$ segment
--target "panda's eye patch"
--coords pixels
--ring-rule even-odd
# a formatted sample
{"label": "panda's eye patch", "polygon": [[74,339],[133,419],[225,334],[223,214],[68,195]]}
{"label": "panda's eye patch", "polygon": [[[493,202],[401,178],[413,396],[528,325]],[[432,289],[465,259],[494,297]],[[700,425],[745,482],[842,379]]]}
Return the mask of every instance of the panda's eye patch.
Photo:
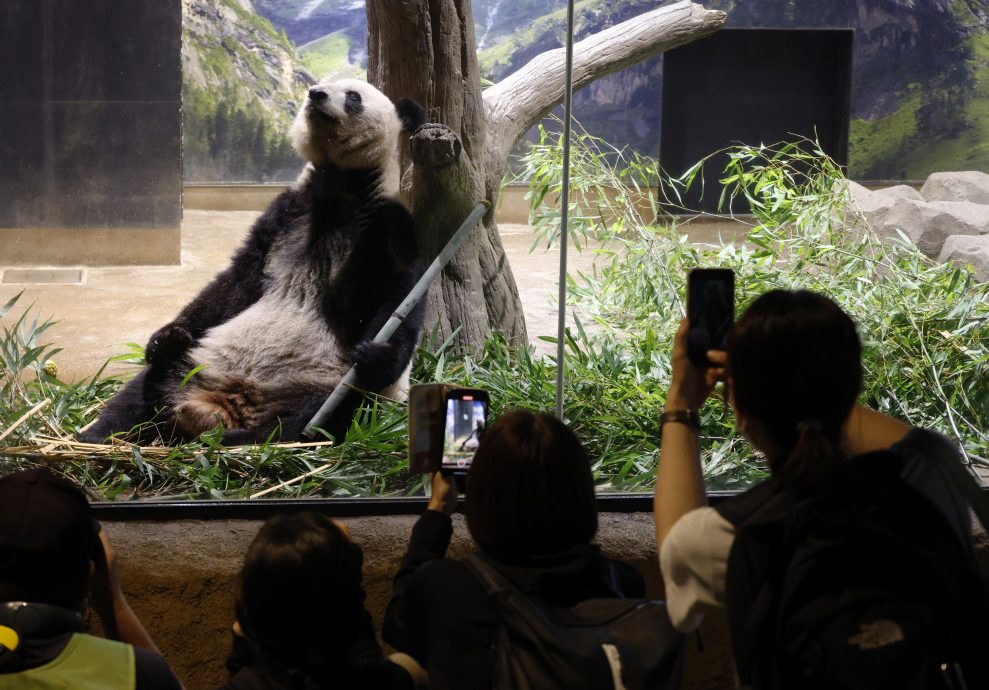
{"label": "panda's eye patch", "polygon": [[362,100],[360,95],[357,91],[348,90],[346,93],[344,108],[345,112],[351,115],[355,115],[360,114],[363,110]]}

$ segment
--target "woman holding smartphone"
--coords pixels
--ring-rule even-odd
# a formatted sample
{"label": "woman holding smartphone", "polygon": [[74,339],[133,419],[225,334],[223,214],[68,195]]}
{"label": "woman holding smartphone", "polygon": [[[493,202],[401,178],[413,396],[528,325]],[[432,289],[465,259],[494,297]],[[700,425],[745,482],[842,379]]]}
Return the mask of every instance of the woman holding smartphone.
{"label": "woman holding smartphone", "polygon": [[[841,490],[856,481],[855,463],[886,463],[900,471],[887,479],[888,486],[899,480],[930,501],[920,500],[919,509],[932,507],[929,523],[943,520],[948,542],[957,536],[960,558],[971,551],[971,539],[967,508],[931,462],[932,454],[945,454],[957,463],[957,451],[945,438],[855,404],[862,387],[861,347],[854,323],[832,300],[812,292],[774,290],[755,300],[732,329],[726,350],[706,353],[713,366],[703,368],[693,364],[687,354],[689,323],[683,320],[672,351],[672,377],[661,422],[661,454],[655,489],[654,512],[657,540],[669,611],[675,627],[685,632],[695,630],[707,611],[724,607],[733,571],[729,567],[736,534],[784,491],[797,498],[813,496],[846,496]],[[720,380],[725,382],[739,432],[767,459],[771,477],[766,482],[715,509],[707,507],[697,438],[700,431],[697,412]],[[869,568],[869,564],[847,563],[844,569]]]}
{"label": "woman holding smartphone", "polygon": [[[463,502],[468,530],[481,551],[481,556],[522,592],[554,606],[566,607],[593,597],[643,597],[645,583],[635,567],[604,557],[597,546],[590,543],[597,530],[597,512],[589,455],[570,429],[553,416],[517,409],[504,415],[485,430],[468,474],[469,490]],[[457,506],[457,487],[452,477],[438,472],[432,474],[432,495],[427,508],[414,527],[407,552],[394,582],[394,593],[385,616],[383,639],[397,649],[410,655],[428,671],[431,690],[459,689],[485,690],[491,686],[494,656],[492,644],[499,626],[498,612],[479,581],[465,562],[445,558],[454,527],[451,517]]]}

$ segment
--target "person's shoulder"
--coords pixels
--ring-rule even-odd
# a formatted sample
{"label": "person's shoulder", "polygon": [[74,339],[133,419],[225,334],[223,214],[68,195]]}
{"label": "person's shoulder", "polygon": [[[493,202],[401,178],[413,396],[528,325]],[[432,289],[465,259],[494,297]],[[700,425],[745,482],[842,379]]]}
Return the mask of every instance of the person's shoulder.
{"label": "person's shoulder", "polygon": [[934,430],[916,427],[911,429],[898,441],[890,447],[891,451],[908,455],[921,455],[930,456],[934,455],[959,457],[957,446],[944,435]]}
{"label": "person's shoulder", "polygon": [[696,537],[712,536],[719,534],[732,534],[734,530],[730,522],[715,508],[706,506],[691,510],[682,516],[675,524],[670,533],[681,539],[688,539],[692,540]]}
{"label": "person's shoulder", "polygon": [[433,583],[439,586],[443,586],[451,580],[471,580],[475,579],[467,565],[460,560],[448,558],[438,558],[424,562],[418,567],[413,575],[415,579],[425,583]]}
{"label": "person's shoulder", "polygon": [[720,560],[726,559],[735,531],[731,523],[715,509],[710,507],[701,507],[690,511],[682,516],[674,525],[663,542],[660,553],[661,565],[674,561],[689,562],[711,559],[715,555]]}
{"label": "person's shoulder", "polygon": [[608,579],[608,583],[618,596],[625,598],[643,598],[646,593],[645,580],[640,570],[633,565],[622,560],[608,557],[602,555],[601,557],[611,575]]}
{"label": "person's shoulder", "polygon": [[135,674],[135,690],[181,690],[181,684],[168,664],[160,654],[147,650],[135,647],[134,652]]}
{"label": "person's shoulder", "polygon": [[279,683],[258,669],[250,666],[241,669],[228,678],[227,682],[218,690],[287,690],[287,686]]}
{"label": "person's shoulder", "polygon": [[385,658],[365,663],[359,666],[355,675],[355,690],[413,690],[414,684],[411,676],[405,668]]}

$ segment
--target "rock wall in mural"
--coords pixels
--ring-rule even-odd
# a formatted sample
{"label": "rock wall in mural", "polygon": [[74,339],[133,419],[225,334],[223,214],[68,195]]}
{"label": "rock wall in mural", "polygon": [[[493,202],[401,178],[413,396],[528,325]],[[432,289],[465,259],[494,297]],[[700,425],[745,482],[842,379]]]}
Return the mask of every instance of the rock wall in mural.
{"label": "rock wall in mural", "polygon": [[[989,170],[989,0],[708,0],[707,6],[728,11],[728,28],[855,28],[854,71],[849,175],[857,179],[923,179],[931,172],[950,169]],[[185,0],[186,20],[187,109],[186,130],[186,179],[262,180],[291,179],[296,167],[278,136],[310,75],[360,76],[366,64],[366,22],[363,0]],[[575,96],[574,114],[587,130],[613,143],[654,155],[658,150],[662,60],[654,58],[592,83]],[[560,46],[565,36],[565,0],[475,0],[473,6],[483,78],[496,82],[544,50]],[[578,4],[577,38],[656,7],[656,0],[591,0]],[[220,133],[225,121],[237,121],[238,131],[232,137]],[[222,37],[222,41],[189,40],[188,36]],[[250,140],[250,155],[235,151]]]}

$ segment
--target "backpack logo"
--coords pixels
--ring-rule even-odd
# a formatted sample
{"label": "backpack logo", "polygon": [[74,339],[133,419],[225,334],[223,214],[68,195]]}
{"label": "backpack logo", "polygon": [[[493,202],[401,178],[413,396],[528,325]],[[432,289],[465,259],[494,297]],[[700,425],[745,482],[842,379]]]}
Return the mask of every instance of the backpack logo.
{"label": "backpack logo", "polygon": [[605,643],[601,645],[611,670],[614,690],[627,690],[622,680],[622,669],[620,653],[616,645]]}
{"label": "backpack logo", "polygon": [[881,619],[868,623],[860,624],[859,632],[848,639],[848,645],[858,647],[860,651],[880,649],[902,641],[906,638],[899,624],[889,619]]}

